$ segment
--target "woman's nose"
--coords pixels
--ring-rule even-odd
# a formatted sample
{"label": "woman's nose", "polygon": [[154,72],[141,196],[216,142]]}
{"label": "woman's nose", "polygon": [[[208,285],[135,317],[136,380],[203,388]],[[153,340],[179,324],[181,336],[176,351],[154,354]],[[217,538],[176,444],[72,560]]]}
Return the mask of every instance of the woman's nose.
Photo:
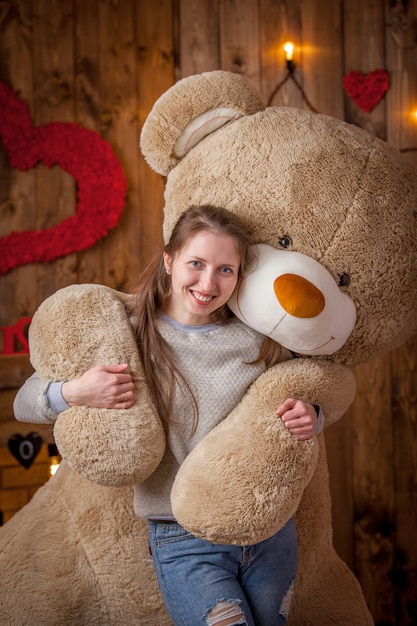
{"label": "woman's nose", "polygon": [[206,268],[200,278],[200,283],[205,291],[209,292],[213,290],[215,290],[214,289],[216,285],[216,275],[215,271],[208,268]]}

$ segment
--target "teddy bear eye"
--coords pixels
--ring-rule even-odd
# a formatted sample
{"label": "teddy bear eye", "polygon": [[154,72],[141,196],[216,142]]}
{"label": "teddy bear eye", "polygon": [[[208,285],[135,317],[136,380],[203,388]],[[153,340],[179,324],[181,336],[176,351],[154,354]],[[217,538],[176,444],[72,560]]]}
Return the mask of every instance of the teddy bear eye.
{"label": "teddy bear eye", "polygon": [[348,274],[344,273],[340,274],[339,273],[339,277],[338,286],[343,287],[344,287],[348,286],[350,282],[350,278]]}
{"label": "teddy bear eye", "polygon": [[286,249],[292,246],[292,240],[289,236],[285,235],[279,240],[279,244],[282,248]]}

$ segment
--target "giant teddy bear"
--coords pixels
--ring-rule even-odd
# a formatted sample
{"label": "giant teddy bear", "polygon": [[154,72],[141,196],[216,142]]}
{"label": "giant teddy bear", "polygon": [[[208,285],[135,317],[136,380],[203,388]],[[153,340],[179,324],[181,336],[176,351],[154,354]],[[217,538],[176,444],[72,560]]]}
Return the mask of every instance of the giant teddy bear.
{"label": "giant teddy bear", "polygon": [[[230,305],[237,315],[298,354],[298,358],[273,367],[255,381],[234,411],[197,447],[180,468],[171,496],[176,517],[191,531],[214,541],[242,544],[263,540],[294,514],[299,535],[300,559],[290,623],[297,626],[336,624],[371,625],[372,621],[357,581],[332,548],[330,502],[324,438],[302,443],[290,436],[273,414],[277,405],[288,396],[300,396],[323,407],[327,425],[341,417],[355,396],[352,368],[398,346],[417,331],[416,238],[417,172],[403,157],[385,143],[339,120],[290,108],[265,108],[253,85],[237,74],[215,71],[181,80],[158,99],[141,132],[141,150],[152,168],[166,177],[164,234],[167,238],[179,214],[191,204],[220,204],[243,217],[255,245],[251,269]],[[53,432],[64,460],[58,472],[0,532],[1,621],[14,626],[134,624],[156,626],[170,623],[159,595],[146,547],[146,525],[132,513],[132,484],[152,472],[164,449],[163,433],[148,396],[125,306],[131,298],[103,286],[79,285],[63,289],[44,302],[34,316],[30,331],[31,360],[42,378],[68,378],[99,362],[127,362],[134,374],[137,402],[127,413],[74,407],[59,416]]]}

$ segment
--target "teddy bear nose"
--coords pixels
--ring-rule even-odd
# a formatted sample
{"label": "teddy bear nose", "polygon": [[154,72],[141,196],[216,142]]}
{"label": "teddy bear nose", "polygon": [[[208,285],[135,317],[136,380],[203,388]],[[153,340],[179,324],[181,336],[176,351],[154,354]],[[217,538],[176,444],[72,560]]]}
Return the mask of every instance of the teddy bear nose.
{"label": "teddy bear nose", "polygon": [[293,274],[284,274],[275,279],[274,284],[274,290],[277,300],[285,311],[294,317],[303,318],[312,318],[317,316],[323,311],[325,304],[325,299],[322,292],[308,280],[300,276]]}

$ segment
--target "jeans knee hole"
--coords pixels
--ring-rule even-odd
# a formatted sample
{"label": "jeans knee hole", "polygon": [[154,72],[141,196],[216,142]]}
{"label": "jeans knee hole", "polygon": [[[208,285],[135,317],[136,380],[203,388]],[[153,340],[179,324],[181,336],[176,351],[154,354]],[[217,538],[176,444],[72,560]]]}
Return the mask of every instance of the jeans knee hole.
{"label": "jeans knee hole", "polygon": [[208,626],[231,626],[246,625],[247,623],[245,616],[239,605],[239,601],[231,601],[221,600],[207,613],[207,622]]}
{"label": "jeans knee hole", "polygon": [[280,615],[282,615],[286,620],[288,617],[292,601],[294,590],[294,582],[293,580],[285,595],[282,601],[282,603],[280,609]]}

